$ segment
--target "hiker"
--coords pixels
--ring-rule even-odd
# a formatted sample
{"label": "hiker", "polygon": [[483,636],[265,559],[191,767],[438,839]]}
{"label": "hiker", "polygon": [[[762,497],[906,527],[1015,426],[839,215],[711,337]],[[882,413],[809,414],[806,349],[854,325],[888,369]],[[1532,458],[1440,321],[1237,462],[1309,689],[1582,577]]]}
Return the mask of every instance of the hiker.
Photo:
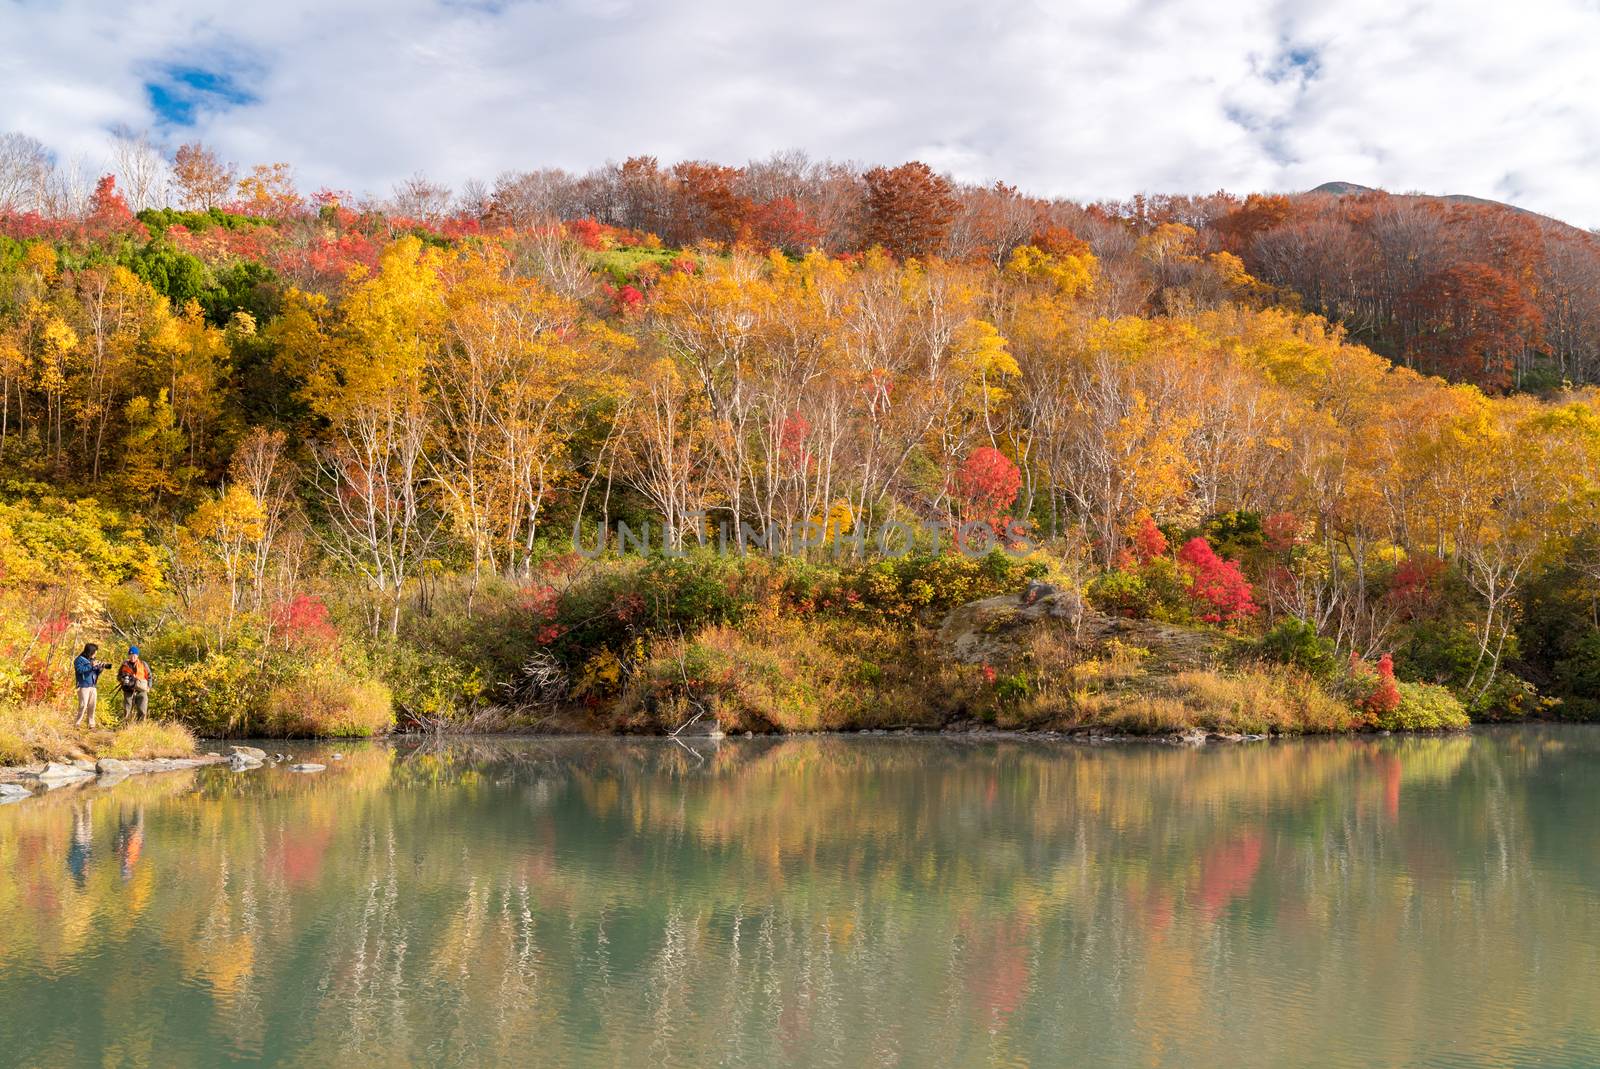
{"label": "hiker", "polygon": [[129,648],[128,658],[119,669],[117,678],[124,694],[123,719],[127,723],[136,710],[140,720],[146,719],[149,692],[153,683],[153,674],[147,663],[140,658],[140,651],[137,645]]}
{"label": "hiker", "polygon": [[98,693],[98,678],[101,672],[111,667],[110,662],[99,662],[94,659],[98,651],[97,643],[86,643],[82,651],[73,661],[78,703],[75,727],[83,727],[86,721],[90,729],[95,729]]}

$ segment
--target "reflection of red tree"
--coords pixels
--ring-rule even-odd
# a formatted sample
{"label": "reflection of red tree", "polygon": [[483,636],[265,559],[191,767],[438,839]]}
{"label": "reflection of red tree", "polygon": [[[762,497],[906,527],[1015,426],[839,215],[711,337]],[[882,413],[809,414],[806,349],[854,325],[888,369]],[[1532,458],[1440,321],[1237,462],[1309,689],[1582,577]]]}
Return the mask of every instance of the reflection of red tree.
{"label": "reflection of red tree", "polygon": [[1399,814],[1402,773],[1402,762],[1398,756],[1387,754],[1379,758],[1384,780],[1385,811],[1390,820],[1397,819]]}
{"label": "reflection of red tree", "polygon": [[1249,891],[1260,864],[1263,838],[1258,830],[1249,830],[1236,835],[1225,843],[1211,848],[1202,856],[1197,896],[1203,917],[1213,919],[1235,900]]}
{"label": "reflection of red tree", "polygon": [[304,885],[313,882],[319,877],[323,858],[329,845],[332,833],[329,827],[298,834],[287,833],[268,852],[267,858],[269,870],[276,870],[281,872],[286,882],[295,885]]}
{"label": "reflection of red tree", "polygon": [[1029,954],[1024,921],[1009,917],[991,925],[967,924],[969,959],[965,977],[970,1001],[984,1021],[997,1023],[1011,1016],[1021,1003],[1028,987],[1030,975]]}

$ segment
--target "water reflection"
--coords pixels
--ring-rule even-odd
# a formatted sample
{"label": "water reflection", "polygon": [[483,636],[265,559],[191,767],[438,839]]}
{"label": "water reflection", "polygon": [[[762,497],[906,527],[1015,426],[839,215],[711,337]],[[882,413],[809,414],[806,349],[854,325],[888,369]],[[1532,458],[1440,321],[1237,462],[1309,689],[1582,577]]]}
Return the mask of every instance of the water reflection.
{"label": "water reflection", "polygon": [[1442,738],[1345,740],[1191,750],[919,739],[736,741],[687,747],[652,739],[357,747],[319,776],[214,769],[63,790],[0,810],[0,1062],[24,1065],[208,1065],[231,1061],[313,1065],[1225,1065],[1230,1066],[1600,1064],[1600,1005],[1590,987],[1600,961],[1600,730],[1524,728]]}

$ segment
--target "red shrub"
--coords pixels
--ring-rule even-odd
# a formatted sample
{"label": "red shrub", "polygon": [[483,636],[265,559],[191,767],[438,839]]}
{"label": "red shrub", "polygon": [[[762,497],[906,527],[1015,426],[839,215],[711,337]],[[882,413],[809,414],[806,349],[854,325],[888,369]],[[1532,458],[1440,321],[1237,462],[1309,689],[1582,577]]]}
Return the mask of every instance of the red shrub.
{"label": "red shrub", "polygon": [[1371,719],[1393,713],[1399,706],[1401,698],[1394,675],[1392,655],[1384,654],[1377,663],[1377,683],[1371,693],[1362,701],[1361,706]]}
{"label": "red shrub", "polygon": [[1165,555],[1169,547],[1167,539],[1149,516],[1144,516],[1133,538],[1135,553],[1140,564],[1146,564],[1152,559]]}
{"label": "red shrub", "polygon": [[1200,606],[1202,620],[1213,623],[1233,623],[1255,615],[1259,608],[1254,604],[1252,586],[1243,575],[1237,562],[1219,558],[1204,537],[1196,537],[1184,545],[1178,553],[1178,559],[1190,576],[1190,595]]}
{"label": "red shrub", "polygon": [[319,596],[300,594],[275,608],[272,615],[274,629],[282,638],[285,644],[305,649],[327,649],[338,641],[337,629],[330,620],[327,606]]}

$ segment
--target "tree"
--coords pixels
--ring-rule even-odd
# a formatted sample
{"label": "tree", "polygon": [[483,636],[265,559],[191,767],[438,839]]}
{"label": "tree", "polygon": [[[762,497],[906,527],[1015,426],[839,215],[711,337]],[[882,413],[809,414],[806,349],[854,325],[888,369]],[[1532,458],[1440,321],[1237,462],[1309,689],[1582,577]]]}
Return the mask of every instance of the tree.
{"label": "tree", "polygon": [[171,167],[172,181],[180,206],[190,210],[205,211],[222,205],[229,197],[235,185],[235,167],[231,164],[223,164],[212,150],[199,141],[179,145],[174,154]]}
{"label": "tree", "polygon": [[131,208],[135,212],[159,206],[163,202],[168,183],[167,163],[162,153],[150,142],[148,130],[136,132],[123,128],[115,131],[113,137],[113,160]]}
{"label": "tree", "polygon": [[52,167],[50,154],[43,144],[35,138],[21,133],[7,132],[0,135],[0,215],[43,210],[47,184]]}
{"label": "tree", "polygon": [[739,169],[698,161],[684,161],[672,167],[672,176],[677,188],[677,208],[668,236],[679,245],[690,245],[702,239],[730,244],[747,232],[752,206],[748,200],[735,191],[740,174]]}
{"label": "tree", "polygon": [[997,534],[1002,533],[1021,486],[1021,474],[1016,464],[1003,453],[991,446],[980,446],[969,454],[958,469],[955,482],[955,494],[961,506],[959,516],[961,523],[981,522],[989,525]]}
{"label": "tree", "polygon": [[441,221],[449,212],[451,205],[451,191],[448,187],[430,181],[423,173],[419,172],[395,186],[390,202],[390,209],[393,215],[403,219],[434,223]]}
{"label": "tree", "polygon": [[428,367],[441,340],[442,298],[438,255],[410,236],[387,248],[373,276],[353,275],[330,322],[321,322],[322,302],[293,291],[279,337],[288,358],[308,369],[303,396],[326,427],[318,449],[317,485],[325,510],[328,549],[366,583],[375,596],[371,621],[374,635],[386,625],[391,635],[398,633],[403,597],[438,536],[438,521],[424,497],[430,427]]}
{"label": "tree", "polygon": [[84,222],[85,232],[91,239],[105,241],[121,234],[136,232],[141,238],[145,235],[143,228],[136,219],[128,203],[116,187],[116,178],[109,174],[101,177],[96,184],[88,206],[87,217]]}
{"label": "tree", "polygon": [[184,439],[178,428],[164,389],[154,399],[139,395],[128,402],[125,409],[126,432],[122,444],[122,460],[118,475],[119,481],[130,495],[159,507],[165,497],[182,495],[195,474],[183,465]]}
{"label": "tree", "polygon": [[238,208],[245,213],[276,219],[287,219],[300,214],[304,209],[304,203],[296,187],[290,165],[284,162],[256,164],[249,174],[239,179],[237,184]]}
{"label": "tree", "polygon": [[253,552],[248,564],[254,609],[260,610],[267,602],[267,577],[273,562],[274,550],[289,524],[297,514],[296,493],[299,472],[286,454],[287,436],[283,430],[269,431],[259,426],[251,429],[236,448],[229,466],[229,476],[258,504],[260,511],[260,532],[251,545]]}
{"label": "tree", "polygon": [[879,245],[899,257],[927,257],[939,251],[959,208],[951,183],[923,163],[914,161],[893,168],[877,167],[865,173],[865,238],[868,243]]}
{"label": "tree", "polygon": [[262,504],[244,487],[236,483],[225,487],[202,503],[190,517],[187,526],[190,532],[206,546],[221,566],[228,591],[227,611],[224,632],[231,630],[235,616],[241,608],[250,561],[255,548],[265,535],[266,514]]}

